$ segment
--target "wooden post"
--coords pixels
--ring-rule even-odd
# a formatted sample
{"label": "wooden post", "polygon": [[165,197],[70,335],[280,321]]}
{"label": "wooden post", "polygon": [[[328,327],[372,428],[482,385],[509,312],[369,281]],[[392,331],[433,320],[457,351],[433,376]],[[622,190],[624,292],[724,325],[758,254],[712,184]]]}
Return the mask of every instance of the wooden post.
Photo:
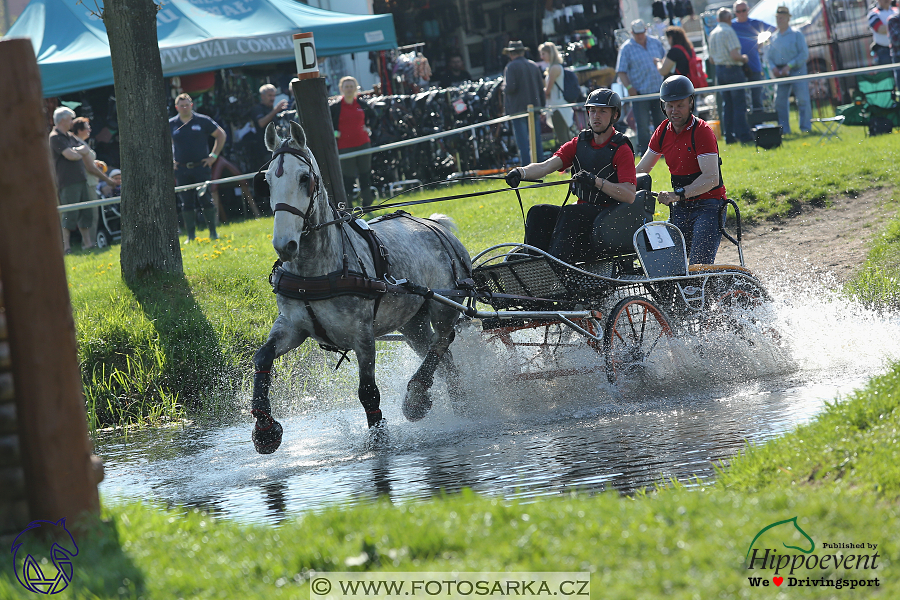
{"label": "wooden post", "polygon": [[348,208],[350,206],[344,189],[339,157],[330,113],[327,100],[327,95],[324,78],[316,77],[307,79],[295,79],[291,82],[299,119],[306,133],[308,146],[316,158],[329,196],[334,203],[343,203]]}
{"label": "wooden post", "polygon": [[0,132],[0,190],[0,259],[21,455],[30,518],[55,521],[64,517],[74,520],[83,511],[99,512],[99,499],[92,464],[73,321],[62,250],[61,229],[56,191],[49,156],[48,133],[44,114],[40,75],[30,39],[13,39],[0,41],[0,111],[6,118],[6,125]]}

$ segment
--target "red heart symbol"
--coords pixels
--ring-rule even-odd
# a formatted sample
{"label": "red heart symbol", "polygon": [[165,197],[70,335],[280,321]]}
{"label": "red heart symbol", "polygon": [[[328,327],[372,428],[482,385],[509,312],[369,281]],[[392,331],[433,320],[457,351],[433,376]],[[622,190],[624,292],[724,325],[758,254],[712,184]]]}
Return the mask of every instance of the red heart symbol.
{"label": "red heart symbol", "polygon": [[773,582],[774,582],[776,586],[780,586],[782,584],[783,580],[783,578],[781,577],[773,577]]}

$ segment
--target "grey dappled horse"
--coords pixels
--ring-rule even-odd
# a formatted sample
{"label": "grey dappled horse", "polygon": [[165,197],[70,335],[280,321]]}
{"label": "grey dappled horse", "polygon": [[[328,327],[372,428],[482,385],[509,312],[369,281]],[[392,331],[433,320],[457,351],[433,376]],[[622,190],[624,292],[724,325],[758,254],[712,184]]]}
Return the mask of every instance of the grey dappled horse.
{"label": "grey dappled horse", "polygon": [[[354,293],[313,300],[277,294],[278,316],[263,347],[253,356],[256,369],[251,411],[256,420],[252,438],[258,453],[273,453],[281,443],[282,427],[272,416],[268,396],[273,360],[302,344],[309,337],[327,346],[355,351],[359,369],[359,399],[365,409],[371,440],[378,444],[386,434],[375,377],[376,337],[397,330],[424,360],[408,384],[402,412],[410,421],[423,418],[432,405],[428,393],[437,367],[453,392],[457,375],[448,352],[459,312],[393,284],[401,280],[432,289],[449,289],[471,274],[471,261],[467,251],[450,230],[452,223],[446,216],[431,220],[413,218],[403,213],[368,222],[388,256],[392,278],[378,300]],[[371,283],[377,268],[366,240],[350,226],[348,215],[337,212],[328,199],[315,158],[307,147],[305,133],[300,125],[291,121],[289,138],[280,139],[271,123],[266,129],[265,141],[274,156],[266,174],[274,216],[273,246],[282,262],[284,272],[301,282],[340,276],[348,268],[361,273]]]}

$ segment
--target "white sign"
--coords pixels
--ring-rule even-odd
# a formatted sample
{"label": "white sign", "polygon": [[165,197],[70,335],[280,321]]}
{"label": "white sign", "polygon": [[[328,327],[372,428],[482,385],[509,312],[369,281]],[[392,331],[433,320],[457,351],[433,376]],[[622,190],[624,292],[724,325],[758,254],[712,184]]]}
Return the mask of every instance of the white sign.
{"label": "white sign", "polygon": [[652,250],[657,250],[672,247],[675,245],[667,228],[665,225],[647,225],[645,229]]}
{"label": "white sign", "polygon": [[365,32],[364,34],[366,42],[371,44],[372,43],[380,42],[385,40],[385,36],[382,30],[375,30],[377,31]]}
{"label": "white sign", "polygon": [[314,42],[313,33],[307,32],[303,33],[293,34],[293,40],[298,77],[300,79],[317,78],[319,74]]}

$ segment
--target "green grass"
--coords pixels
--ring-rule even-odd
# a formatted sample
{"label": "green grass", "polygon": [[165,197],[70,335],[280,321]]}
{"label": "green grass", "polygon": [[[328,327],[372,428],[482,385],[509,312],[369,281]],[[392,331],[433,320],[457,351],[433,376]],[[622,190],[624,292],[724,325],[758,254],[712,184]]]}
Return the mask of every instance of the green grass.
{"label": "green grass", "polygon": [[877,237],[865,263],[857,274],[846,286],[848,293],[870,307],[896,309],[900,308],[900,210],[896,209],[900,201],[900,189],[896,189],[893,194],[891,206],[896,213],[895,218],[889,222],[882,233]]}

